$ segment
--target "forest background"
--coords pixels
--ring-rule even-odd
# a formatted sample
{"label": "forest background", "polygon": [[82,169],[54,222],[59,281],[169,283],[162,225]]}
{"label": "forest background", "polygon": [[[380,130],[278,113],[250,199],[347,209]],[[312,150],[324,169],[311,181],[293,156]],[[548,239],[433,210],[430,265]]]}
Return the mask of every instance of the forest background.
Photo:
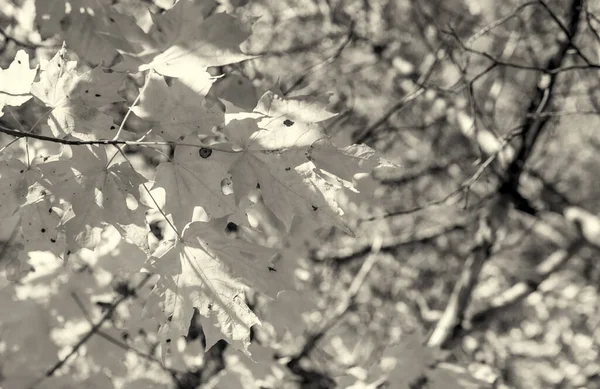
{"label": "forest background", "polygon": [[[276,308],[264,308],[299,333],[283,341],[278,356],[288,356],[282,369],[250,363],[221,341],[205,354],[188,344],[182,371],[175,373],[139,356],[121,384],[128,388],[244,387],[244,379],[270,387],[377,388],[384,384],[351,369],[358,365],[368,370],[399,334],[412,334],[431,347],[445,349],[442,360],[462,367],[462,372],[498,388],[600,388],[600,266],[597,257],[600,246],[600,176],[598,98],[600,59],[600,2],[579,0],[492,1],[324,0],[235,0],[219,2],[218,11],[225,11],[253,24],[252,35],[241,47],[255,59],[210,70],[220,76],[211,93],[250,111],[265,91],[278,87],[285,96],[331,94],[329,109],[340,114],[326,122],[326,131],[339,144],[366,143],[399,167],[375,172],[376,195],[370,202],[356,203],[346,216],[357,229],[353,238],[330,228],[303,242],[302,297],[284,297]],[[82,319],[82,329],[63,327],[44,342],[27,343],[39,327],[13,329],[8,323],[35,320],[39,313],[28,310],[38,294],[50,292],[42,287],[47,278],[23,278],[10,264],[20,247],[13,237],[16,218],[1,221],[2,255],[6,274],[4,288],[17,288],[27,297],[19,305],[3,301],[4,340],[10,335],[21,341],[24,359],[2,360],[5,368],[21,364],[40,375],[61,349],[71,347],[86,330],[85,313],[73,288],[68,304]],[[52,58],[62,43],[61,35],[41,41],[34,17],[37,0],[1,0],[0,5],[0,67],[5,70],[21,48],[38,60]],[[136,340],[135,347],[121,336],[116,318],[70,366],[91,388],[111,376],[96,366],[119,371],[118,363],[140,347],[152,354],[151,340]],[[172,7],[173,1],[116,1],[129,15]],[[35,123],[37,111],[18,109],[0,119],[5,128]],[[135,98],[140,80],[132,78],[126,102],[114,104],[109,111],[119,123]],[[153,166],[159,162],[155,153],[142,148],[128,151],[131,159]],[[119,257],[106,249],[84,264],[108,263],[111,270],[118,268]],[[433,375],[427,383],[419,374],[399,386],[392,380],[389,387],[436,387]],[[145,131],[148,124],[132,113],[125,125],[136,134]],[[401,342],[394,354],[414,357],[411,344]],[[59,374],[49,377],[40,387],[58,387]],[[254,310],[261,311],[261,297],[249,296]],[[96,308],[102,309],[106,295],[97,294]],[[74,276],[70,284],[83,287],[87,281]],[[87,273],[74,261],[72,273]],[[2,147],[15,139],[2,134]],[[409,364],[400,369],[400,378],[413,366]],[[157,236],[166,226],[156,222]],[[254,338],[269,338],[258,329]],[[306,324],[298,324],[304,309]]]}

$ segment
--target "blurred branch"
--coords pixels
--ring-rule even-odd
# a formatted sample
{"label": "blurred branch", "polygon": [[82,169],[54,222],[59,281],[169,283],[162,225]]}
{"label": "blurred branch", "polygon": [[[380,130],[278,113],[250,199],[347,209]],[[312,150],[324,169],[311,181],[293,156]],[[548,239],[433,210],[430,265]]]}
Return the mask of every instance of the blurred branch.
{"label": "blurred branch", "polygon": [[382,243],[382,238],[376,235],[371,246],[371,253],[364,261],[361,267],[341,300],[334,310],[325,319],[316,329],[307,334],[305,343],[300,351],[288,361],[287,365],[290,370],[298,375],[302,375],[304,369],[301,367],[300,362],[303,358],[307,357],[311,352],[331,329],[336,326],[354,302],[369,273],[373,268],[380,257],[379,254]]}
{"label": "blurred branch", "polygon": [[457,164],[465,159],[461,156],[461,157],[451,160],[436,161],[429,165],[424,167],[419,167],[403,172],[400,177],[396,177],[379,173],[375,172],[375,178],[379,180],[382,185],[395,186],[400,186],[408,184],[423,177],[443,172],[449,169],[452,165]]}
{"label": "blurred branch", "polygon": [[442,45],[433,55],[433,59],[431,64],[415,83],[418,87],[412,92],[406,95],[389,109],[378,119],[372,124],[365,129],[356,131],[353,135],[353,139],[355,143],[366,143],[373,135],[376,130],[388,121],[390,117],[403,108],[409,103],[423,94],[426,90],[425,84],[432,74],[441,57],[447,55],[445,50]]}
{"label": "blurred branch", "polygon": [[[558,50],[547,62],[543,69],[535,68],[541,72],[535,92],[527,111],[525,122],[520,133],[521,143],[517,150],[516,155],[507,166],[503,180],[498,189],[498,197],[487,209],[488,214],[483,216],[475,236],[476,244],[470,256],[465,265],[442,316],[428,339],[428,345],[435,347],[444,347],[461,336],[461,331],[466,310],[470,302],[471,295],[484,262],[490,257],[492,247],[495,241],[497,229],[503,224],[509,209],[509,203],[513,203],[518,210],[534,214],[535,210],[519,191],[519,180],[529,157],[537,140],[549,118],[544,116],[537,116],[548,109],[557,78],[558,70],[563,69],[563,62],[577,32],[582,6],[582,0],[573,0],[570,7],[571,16],[567,32],[567,41],[561,43]],[[487,53],[482,53],[485,57],[501,65],[511,66],[512,65],[499,60]],[[451,32],[465,51],[474,52],[463,44],[455,33]],[[572,248],[579,250],[579,243]],[[584,68],[591,68],[596,66],[588,65]],[[535,113],[535,117],[528,116]],[[527,66],[522,68],[531,68]]]}
{"label": "blurred branch", "polygon": [[[66,356],[62,358],[50,368],[46,371],[45,375],[37,379],[33,384],[29,386],[29,389],[33,389],[39,386],[46,378],[50,377],[66,363],[71,357],[75,355],[78,351],[92,336],[98,332],[104,323],[112,317],[112,315],[118,306],[131,296],[128,294],[122,294],[113,302],[98,322],[92,326],[88,332],[77,342]],[[153,274],[147,273],[134,289],[135,290],[142,288],[149,280]]]}
{"label": "blurred branch", "polygon": [[564,267],[565,264],[583,248],[585,244],[583,239],[575,239],[567,248],[558,250],[553,253],[537,266],[533,274],[526,279],[514,285],[493,299],[490,303],[488,307],[477,312],[473,316],[469,318],[469,323],[461,325],[457,330],[455,339],[459,339],[471,332],[482,329],[486,327],[505,310],[524,300],[530,294],[538,290],[539,286],[553,274]]}
{"label": "blurred branch", "polygon": [[50,47],[48,46],[40,45],[22,41],[14,37],[9,34],[1,27],[0,28],[0,33],[4,38],[6,43],[11,42],[11,41],[17,45],[18,46],[24,47],[28,49],[34,50],[40,47]]}
{"label": "blurred branch", "polygon": [[496,240],[497,230],[502,224],[508,212],[509,202],[502,196],[498,196],[490,205],[485,213],[480,217],[479,226],[475,234],[475,244],[464,266],[443,313],[429,337],[426,344],[431,347],[445,347],[447,343],[455,337],[462,324],[466,310],[470,302],[472,293],[484,263],[488,260],[492,253],[492,248]]}
{"label": "blurred branch", "polygon": [[323,43],[324,40],[329,39],[337,39],[341,37],[347,37],[348,33],[342,34],[337,32],[331,34],[320,37],[313,41],[307,43],[303,43],[296,46],[292,46],[288,48],[279,50],[264,50],[256,52],[249,53],[247,55],[267,57],[265,56],[274,57],[279,57],[288,55],[293,54],[303,54],[316,48]]}
{"label": "blurred branch", "polygon": [[517,15],[521,11],[529,6],[537,4],[537,0],[529,1],[516,7],[512,10],[506,15],[492,22],[485,26],[475,33],[466,41],[466,45],[470,45],[476,40],[488,33],[493,29],[503,24]]}
{"label": "blurred branch", "polygon": [[310,67],[289,87],[286,90],[282,91],[284,96],[288,95],[291,92],[304,82],[304,81],[309,74],[316,69],[326,66],[332,63],[340,57],[343,51],[353,39],[354,35],[354,26],[352,23],[348,28],[344,41],[340,44],[332,56],[321,62]]}
{"label": "blurred branch", "polygon": [[[392,251],[402,246],[420,243],[424,243],[428,241],[455,231],[460,231],[466,229],[468,222],[467,218],[462,218],[462,220],[458,220],[453,223],[445,225],[439,225],[427,228],[419,228],[418,224],[407,233],[395,236],[382,238],[378,251],[382,252]],[[319,260],[347,261],[359,258],[373,251],[374,247],[372,243],[364,246],[354,247],[346,247],[331,254],[321,254],[317,253],[313,255]]]}

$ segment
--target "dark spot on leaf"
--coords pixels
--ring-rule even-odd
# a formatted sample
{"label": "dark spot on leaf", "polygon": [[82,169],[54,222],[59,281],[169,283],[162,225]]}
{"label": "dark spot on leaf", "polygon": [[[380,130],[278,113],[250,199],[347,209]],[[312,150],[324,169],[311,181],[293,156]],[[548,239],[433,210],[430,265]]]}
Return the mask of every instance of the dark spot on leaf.
{"label": "dark spot on leaf", "polygon": [[57,65],[60,69],[61,65],[59,62]]}
{"label": "dark spot on leaf", "polygon": [[318,209],[318,206],[316,206],[312,205],[312,209],[315,211],[319,210]]}
{"label": "dark spot on leaf", "polygon": [[101,95],[99,94],[95,94],[95,97],[101,97]]}
{"label": "dark spot on leaf", "polygon": [[205,159],[209,157],[212,153],[212,150],[210,149],[205,148],[201,148],[199,151],[200,158],[201,157]]}
{"label": "dark spot on leaf", "polygon": [[275,272],[278,271],[274,268],[270,266],[268,268],[269,272]]}
{"label": "dark spot on leaf", "polygon": [[51,213],[52,213],[52,208],[50,208],[48,212]]}
{"label": "dark spot on leaf", "polygon": [[238,225],[236,223],[230,222],[229,222],[226,227],[226,230],[229,232],[237,232],[238,230]]}
{"label": "dark spot on leaf", "polygon": [[166,339],[166,343],[170,343],[171,341],[171,339]]}
{"label": "dark spot on leaf", "polygon": [[213,304],[211,303],[208,304],[208,309],[211,310],[212,310],[213,306]]}
{"label": "dark spot on leaf", "polygon": [[85,90],[85,93],[89,93],[89,90]]}
{"label": "dark spot on leaf", "polygon": [[56,239],[52,238],[49,240],[53,243],[56,243]]}
{"label": "dark spot on leaf", "polygon": [[21,64],[21,61],[19,59],[17,62],[19,63],[17,64]]}
{"label": "dark spot on leaf", "polygon": [[110,130],[115,130],[116,128],[116,126],[112,125],[110,128]]}
{"label": "dark spot on leaf", "polygon": [[41,230],[42,233],[45,233],[46,231],[45,227],[44,229],[43,227]]}
{"label": "dark spot on leaf", "polygon": [[115,20],[111,17],[109,18],[110,22],[115,23]]}
{"label": "dark spot on leaf", "polygon": [[69,249],[66,254],[66,255],[70,255],[71,253],[71,252]]}
{"label": "dark spot on leaf", "polygon": [[25,171],[22,169],[21,168],[20,173],[23,173]]}
{"label": "dark spot on leaf", "polygon": [[284,120],[283,124],[288,127],[292,126],[294,123],[294,122],[288,119]]}
{"label": "dark spot on leaf", "polygon": [[257,183],[256,186],[257,189],[260,189],[260,183]]}
{"label": "dark spot on leaf", "polygon": [[291,169],[291,167],[287,167],[286,166],[285,171],[290,171]]}

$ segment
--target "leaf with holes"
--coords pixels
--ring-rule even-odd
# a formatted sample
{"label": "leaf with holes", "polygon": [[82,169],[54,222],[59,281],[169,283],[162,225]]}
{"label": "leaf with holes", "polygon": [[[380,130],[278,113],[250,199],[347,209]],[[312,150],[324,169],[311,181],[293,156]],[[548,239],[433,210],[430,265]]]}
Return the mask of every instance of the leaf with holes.
{"label": "leaf with holes", "polygon": [[[176,146],[175,156],[172,162],[164,162],[158,166],[154,186],[164,188],[166,193],[165,212],[173,216],[174,224],[178,231],[182,231],[184,226],[193,219],[193,214],[196,207],[201,207],[209,218],[217,218],[236,212],[233,196],[224,194],[222,182],[228,178],[229,157],[227,153],[217,152],[207,148],[203,148],[195,136],[188,136],[181,142],[190,146],[180,145]],[[192,146],[197,143],[199,146]]]}
{"label": "leaf with holes", "polygon": [[123,75],[112,73],[106,73],[98,67],[83,73],[78,73],[76,61],[70,61],[67,51],[64,45],[47,65],[46,69],[42,73],[39,81],[33,84],[31,93],[50,108],[48,122],[54,136],[62,138],[70,136],[84,140],[109,139],[117,132],[112,117],[99,109],[111,103],[123,100],[117,93],[124,79]]}
{"label": "leaf with holes", "polygon": [[162,275],[153,293],[164,298],[163,323],[159,332],[166,348],[180,337],[187,335],[194,308],[199,310],[208,348],[220,339],[225,339],[238,348],[247,352],[250,341],[250,327],[261,323],[245,302],[245,292],[249,287],[275,297],[279,291],[288,286],[283,275],[288,272],[277,272],[280,263],[271,260],[276,251],[246,241],[239,237],[228,236],[225,231],[226,218],[207,222],[193,222],[186,227],[180,241],[164,241],[150,260],[149,270]]}
{"label": "leaf with holes", "polygon": [[226,115],[226,125],[222,130],[229,140],[242,149],[240,154],[231,156],[232,160],[230,171],[237,203],[258,187],[266,204],[289,230],[296,215],[315,221],[315,228],[326,225],[337,226],[346,232],[351,233],[342,218],[343,212],[337,201],[338,192],[345,190],[358,191],[353,182],[354,174],[368,173],[380,163],[373,150],[363,144],[341,148],[334,146],[319,123],[333,115],[317,108],[315,104],[303,100],[283,99],[268,91],[261,99],[253,113],[234,113]]}
{"label": "leaf with holes", "polygon": [[147,227],[145,221],[145,207],[139,201],[139,185],[147,181],[126,162],[110,164],[104,146],[78,146],[72,148],[72,158],[46,163],[39,166],[45,177],[53,194],[65,201],[70,202],[73,215],[62,217],[66,229],[68,249],[73,252],[82,247],[95,247],[99,241],[101,228],[106,224],[114,225],[123,237],[143,249],[147,250]]}

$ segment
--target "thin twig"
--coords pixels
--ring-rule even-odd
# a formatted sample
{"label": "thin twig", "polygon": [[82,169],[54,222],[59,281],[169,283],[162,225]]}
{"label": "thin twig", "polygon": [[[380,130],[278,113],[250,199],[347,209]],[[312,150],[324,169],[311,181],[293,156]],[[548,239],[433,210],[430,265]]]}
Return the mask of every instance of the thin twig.
{"label": "thin twig", "polygon": [[[110,319],[117,307],[130,296],[125,295],[121,295],[108,309],[96,324],[93,325],[90,329],[73,347],[70,353],[61,359],[46,371],[45,375],[37,379],[33,384],[29,386],[29,389],[33,389],[39,386],[46,378],[50,377],[66,363],[71,357],[75,355],[82,346],[96,333],[97,333],[105,322]],[[136,289],[143,287],[153,274],[147,273],[143,279],[138,284],[135,288]]]}

